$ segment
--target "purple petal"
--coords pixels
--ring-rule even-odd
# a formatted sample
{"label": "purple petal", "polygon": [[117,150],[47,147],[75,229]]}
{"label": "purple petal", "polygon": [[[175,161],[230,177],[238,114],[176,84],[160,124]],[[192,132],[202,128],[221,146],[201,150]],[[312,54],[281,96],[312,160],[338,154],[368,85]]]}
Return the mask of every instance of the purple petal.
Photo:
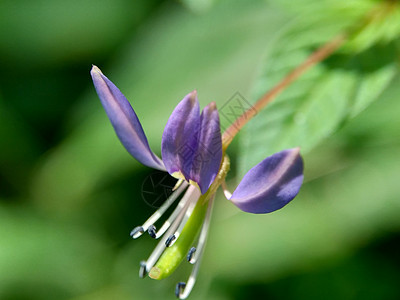
{"label": "purple petal", "polygon": [[230,199],[237,207],[246,212],[259,214],[272,212],[281,208],[291,201],[298,193],[303,181],[303,162],[299,152],[299,148],[285,150],[268,157],[249,171],[244,177],[232,195]]}
{"label": "purple petal", "polygon": [[195,182],[199,185],[202,195],[206,192],[218,173],[222,157],[222,144],[220,126],[218,111],[214,101],[204,108],[200,118],[200,127],[198,148],[194,158],[189,179]]}
{"label": "purple petal", "polygon": [[167,171],[171,174],[179,172],[187,179],[189,178],[193,160],[198,146],[198,136],[200,124],[200,110],[197,98],[197,92],[193,91],[184,97],[182,101],[177,105],[170,117],[163,132],[161,149],[162,153],[162,157]]}
{"label": "purple petal", "polygon": [[142,127],[133,109],[128,101],[118,88],[104,75],[98,67],[94,66],[92,67],[91,74],[95,88],[103,106],[121,142],[130,154],[140,162],[145,165],[160,170],[165,170],[163,163],[159,157],[152,152]]}

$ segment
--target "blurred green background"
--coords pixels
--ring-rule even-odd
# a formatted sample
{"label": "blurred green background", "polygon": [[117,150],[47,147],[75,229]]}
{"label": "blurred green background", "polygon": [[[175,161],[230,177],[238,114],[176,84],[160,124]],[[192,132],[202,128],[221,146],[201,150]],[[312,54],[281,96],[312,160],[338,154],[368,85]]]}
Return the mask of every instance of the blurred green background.
{"label": "blurred green background", "polygon": [[[141,199],[142,181],[153,172],[132,159],[119,143],[94,91],[89,73],[92,64],[96,64],[124,92],[138,114],[153,149],[159,154],[162,131],[169,115],[179,100],[192,89],[198,89],[201,107],[214,100],[220,107],[237,92],[253,103],[260,90],[260,74],[269,62],[267,53],[284,52],[292,43],[277,43],[289,25],[295,28],[300,15],[316,16],[312,1],[302,0],[297,5],[289,1],[139,0],[0,0],[0,299],[80,299],[174,299],[175,283],[186,280],[191,269],[184,263],[172,277],[160,282],[138,278],[139,261],[147,257],[157,243],[147,236],[135,241],[129,237],[130,230],[144,221],[154,210]],[[400,117],[400,77],[397,70],[382,68],[387,74],[371,106],[353,113],[346,112],[311,145],[304,138],[305,183],[298,197],[284,209],[268,215],[252,215],[241,212],[218,194],[212,220],[210,234],[198,281],[190,299],[400,299]],[[242,133],[229,150],[232,162],[229,185],[233,190],[243,173],[252,166],[242,158],[257,149],[265,158],[274,147],[281,147],[285,131],[279,135],[280,142],[248,146],[249,128]],[[350,0],[342,7],[348,14],[322,8],[321,20],[330,20],[335,13],[341,22],[326,21],[335,32],[358,18],[374,1]],[[380,70],[380,52],[368,51],[369,69]],[[399,44],[398,36],[392,34],[381,50]],[[320,43],[330,36],[308,34],[314,42]],[[324,0],[319,8],[331,5],[337,1]],[[268,127],[257,130],[268,135]],[[317,100],[323,107],[325,96]],[[271,79],[265,87],[275,83]],[[277,109],[271,109],[275,118]]]}

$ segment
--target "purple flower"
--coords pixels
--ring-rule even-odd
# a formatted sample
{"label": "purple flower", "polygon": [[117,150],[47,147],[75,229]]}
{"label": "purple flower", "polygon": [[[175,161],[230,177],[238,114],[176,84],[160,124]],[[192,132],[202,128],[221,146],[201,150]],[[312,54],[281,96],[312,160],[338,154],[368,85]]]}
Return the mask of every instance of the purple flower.
{"label": "purple flower", "polygon": [[[165,202],[144,224],[133,229],[131,233],[133,238],[137,238],[147,231],[154,238],[161,238],[160,242],[148,259],[141,263],[140,276],[144,277],[148,272],[151,278],[161,279],[169,275],[179,264],[187,253],[187,260],[195,265],[188,282],[178,284],[176,290],[177,297],[184,299],[188,296],[194,284],[205,242],[211,214],[212,205],[217,188],[222,184],[226,197],[242,211],[258,214],[272,212],[281,208],[291,201],[298,193],[303,181],[303,163],[298,148],[285,150],[268,157],[250,170],[244,177],[232,194],[226,190],[225,179],[230,164],[228,156],[223,152],[218,111],[214,102],[206,106],[201,113],[195,90],[184,97],[174,110],[168,120],[162,136],[161,147],[162,160],[151,150],[136,113],[120,90],[94,65],[91,74],[95,87],[104,108],[121,142],[130,154],[142,164],[160,170],[166,171],[178,180],[173,193]],[[172,214],[157,231],[154,224],[163,214],[181,195],[183,195]],[[197,247],[191,247],[199,231]]]}

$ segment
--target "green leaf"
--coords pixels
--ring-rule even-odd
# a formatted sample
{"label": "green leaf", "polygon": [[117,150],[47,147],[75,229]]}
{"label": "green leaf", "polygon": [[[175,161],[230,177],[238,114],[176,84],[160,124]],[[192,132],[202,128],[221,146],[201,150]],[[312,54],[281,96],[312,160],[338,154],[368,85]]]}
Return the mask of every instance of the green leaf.
{"label": "green leaf", "polygon": [[386,1],[382,1],[366,15],[361,24],[360,28],[355,27],[353,32],[350,37],[349,42],[345,45],[343,50],[346,50],[350,52],[361,51],[371,47],[376,44],[387,44],[399,37],[400,33],[400,2],[387,0]]}
{"label": "green leaf", "polygon": [[[390,82],[399,69],[396,60],[399,53],[398,40],[393,40],[384,44],[376,43],[360,51],[338,51],[325,61],[313,67],[293,83],[268,106],[244,127],[241,138],[240,174],[244,173],[267,156],[286,148],[301,146],[303,154],[309,151],[325,138],[334,132],[347,118],[355,116],[377,98]],[[276,41],[264,61],[260,76],[255,86],[253,99],[257,99],[275,85],[291,71],[303,62],[313,51],[361,18],[355,16],[354,12],[350,15],[343,14],[339,16],[321,11],[310,19],[307,14],[291,25]]]}
{"label": "green leaf", "polygon": [[304,156],[307,163],[306,176],[310,181],[305,183],[296,199],[282,210],[267,215],[254,215],[240,212],[228,201],[216,201],[216,209],[211,227],[211,234],[204,260],[203,268],[218,278],[247,282],[268,282],[285,275],[300,272],[309,273],[310,269],[321,268],[353,253],[359,248],[363,247],[370,241],[400,229],[400,203],[398,199],[400,188],[398,181],[400,153],[400,123],[397,116],[400,109],[398,98],[400,90],[400,77],[382,94],[382,101],[376,102],[321,145]]}

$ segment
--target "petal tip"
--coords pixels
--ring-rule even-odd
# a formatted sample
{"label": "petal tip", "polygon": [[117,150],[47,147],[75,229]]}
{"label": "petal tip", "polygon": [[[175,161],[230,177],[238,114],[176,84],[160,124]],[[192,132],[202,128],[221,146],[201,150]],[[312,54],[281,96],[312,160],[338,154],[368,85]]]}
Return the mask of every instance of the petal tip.
{"label": "petal tip", "polygon": [[214,102],[212,102],[208,104],[208,108],[213,111],[216,110],[217,110],[216,102],[212,101]]}
{"label": "petal tip", "polygon": [[198,101],[197,94],[197,90],[194,90],[188,94],[188,98],[191,103],[194,104]]}
{"label": "petal tip", "polygon": [[293,152],[294,153],[299,154],[301,149],[299,146],[291,149]]}
{"label": "petal tip", "polygon": [[120,141],[131,155],[143,164],[156,169],[165,170],[163,163],[151,150],[139,120],[129,102],[119,89],[105,76],[97,66],[92,65],[91,74],[94,85],[100,100],[109,118]]}
{"label": "petal tip", "polygon": [[219,123],[219,117],[217,107],[215,102],[211,102],[203,109],[203,113],[209,117],[209,119],[211,115],[214,115],[215,117],[218,121]]}
{"label": "petal tip", "polygon": [[101,71],[96,65],[92,64],[92,68],[90,72],[92,75],[97,73],[98,74],[103,75],[103,73]]}

